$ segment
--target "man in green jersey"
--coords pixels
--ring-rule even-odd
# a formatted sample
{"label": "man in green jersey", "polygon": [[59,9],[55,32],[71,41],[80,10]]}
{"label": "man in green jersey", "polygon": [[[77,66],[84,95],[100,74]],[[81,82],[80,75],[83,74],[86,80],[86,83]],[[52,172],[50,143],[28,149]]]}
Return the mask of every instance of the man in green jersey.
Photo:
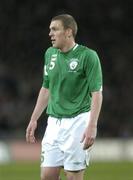
{"label": "man in green jersey", "polygon": [[58,180],[61,168],[63,167],[66,174],[67,180],[83,180],[84,171],[89,162],[90,149],[93,144],[96,137],[97,128],[97,124],[102,102],[102,75],[100,62],[96,52],[84,46],[80,45],[75,42],[75,37],[77,33],[77,24],[74,18],[70,15],[66,14],[61,14],[51,19],[49,35],[52,43],[52,47],[48,48],[45,54],[44,74],[43,83],[38,96],[37,102],[31,117],[26,133],[26,138],[28,142],[35,143],[35,138],[34,133],[37,126],[37,121],[45,108],[47,107],[48,123],[42,142],[42,151],[41,174],[41,180]]}

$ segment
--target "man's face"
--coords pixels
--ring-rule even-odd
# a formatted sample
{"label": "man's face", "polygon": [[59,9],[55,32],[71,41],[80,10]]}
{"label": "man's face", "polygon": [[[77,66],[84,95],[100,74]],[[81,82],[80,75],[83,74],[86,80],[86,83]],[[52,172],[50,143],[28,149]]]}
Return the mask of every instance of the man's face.
{"label": "man's face", "polygon": [[67,34],[67,30],[65,30],[63,26],[61,21],[59,20],[53,20],[55,21],[51,21],[50,28],[49,36],[51,37],[51,41],[54,48],[55,47],[61,49],[65,46]]}

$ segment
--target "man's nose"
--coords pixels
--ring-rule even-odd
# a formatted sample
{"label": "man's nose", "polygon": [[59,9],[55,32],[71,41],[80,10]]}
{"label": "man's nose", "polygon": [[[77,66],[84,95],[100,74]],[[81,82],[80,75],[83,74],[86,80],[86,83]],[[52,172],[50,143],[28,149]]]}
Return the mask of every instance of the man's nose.
{"label": "man's nose", "polygon": [[52,32],[50,30],[49,34],[50,38],[52,36]]}

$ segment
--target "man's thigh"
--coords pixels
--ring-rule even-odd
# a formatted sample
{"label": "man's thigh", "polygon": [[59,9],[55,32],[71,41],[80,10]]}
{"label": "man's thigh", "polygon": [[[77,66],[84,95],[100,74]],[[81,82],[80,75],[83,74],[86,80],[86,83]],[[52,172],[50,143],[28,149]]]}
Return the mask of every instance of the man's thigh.
{"label": "man's thigh", "polygon": [[67,179],[68,180],[83,180],[84,178],[84,170],[80,170],[82,171],[65,171],[65,172]]}
{"label": "man's thigh", "polygon": [[60,172],[61,168],[59,167],[41,167],[41,180],[59,180],[60,178],[59,174],[60,176]]}
{"label": "man's thigh", "polygon": [[[83,143],[81,143],[81,140],[84,132],[87,126],[89,119],[89,113],[87,112],[88,113],[83,113],[79,115],[74,118],[70,119],[70,122],[71,126],[68,130],[66,134],[66,139],[63,147],[62,148],[64,152],[64,169],[67,171],[77,171],[84,170],[88,164],[88,162],[90,158],[90,151],[86,150],[83,150]],[[63,123],[66,123],[66,128],[67,126],[68,120],[67,120]]]}

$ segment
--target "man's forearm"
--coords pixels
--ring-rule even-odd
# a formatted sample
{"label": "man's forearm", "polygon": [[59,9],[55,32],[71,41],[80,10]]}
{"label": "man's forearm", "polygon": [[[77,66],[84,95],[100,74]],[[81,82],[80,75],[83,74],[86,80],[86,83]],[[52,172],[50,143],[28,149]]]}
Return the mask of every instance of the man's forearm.
{"label": "man's forearm", "polygon": [[36,104],[33,112],[31,117],[31,121],[37,121],[46,107],[47,107],[49,95],[49,93],[48,89],[42,87],[40,90]]}
{"label": "man's forearm", "polygon": [[96,91],[98,92],[92,92],[92,101],[91,106],[90,121],[90,125],[95,126],[97,126],[97,123],[101,108],[103,96],[102,98],[102,92],[100,91]]}

